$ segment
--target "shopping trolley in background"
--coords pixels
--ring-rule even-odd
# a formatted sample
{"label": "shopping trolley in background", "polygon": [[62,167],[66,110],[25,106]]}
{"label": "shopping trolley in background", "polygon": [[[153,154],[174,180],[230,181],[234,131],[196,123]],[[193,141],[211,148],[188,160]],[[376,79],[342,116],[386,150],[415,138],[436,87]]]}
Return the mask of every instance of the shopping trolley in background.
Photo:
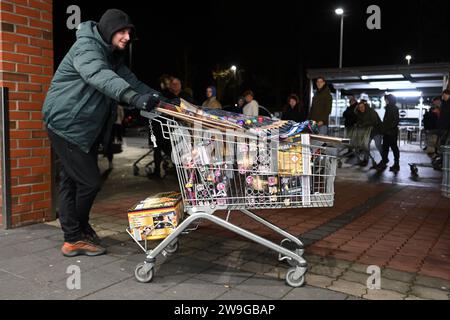
{"label": "shopping trolley in background", "polygon": [[376,165],[376,162],[370,152],[370,145],[371,139],[372,127],[359,127],[355,126],[345,130],[345,137],[349,139],[349,143],[346,147],[352,150],[350,154],[346,154],[346,158],[347,157],[354,155],[360,160],[367,154],[371,161],[372,161],[372,165]]}
{"label": "shopping trolley in background", "polygon": [[[298,287],[304,283],[307,263],[303,257],[304,245],[298,238],[251,212],[255,209],[273,209],[331,207],[334,202],[334,183],[336,172],[336,157],[327,154],[327,148],[310,144],[310,135],[302,135],[301,143],[283,143],[269,137],[262,137],[242,131],[223,132],[218,128],[203,128],[169,119],[155,113],[142,112],[143,116],[161,123],[164,138],[170,139],[172,146],[172,159],[176,167],[186,218],[155,248],[147,251],[147,246],[141,248],[146,252],[146,260],[135,267],[135,278],[141,282],[149,282],[153,279],[156,257],[160,254],[174,253],[178,247],[178,237],[187,230],[190,225],[201,220],[207,220],[248,239],[279,253],[279,261],[286,260],[291,267],[286,273],[286,281],[289,286]],[[234,224],[230,220],[230,215],[233,210],[237,210],[274,231],[284,238],[279,245]],[[228,213],[226,219],[215,216],[215,213],[223,210]]]}
{"label": "shopping trolley in background", "polygon": [[345,128],[345,130],[340,133],[336,137],[342,136],[342,139],[330,139],[326,144],[331,147],[334,147],[335,154],[337,158],[337,165],[340,169],[345,158],[349,159],[353,156],[360,160],[367,154],[371,160],[373,165],[377,163],[370,152],[370,145],[371,139],[372,127],[357,127],[355,126],[350,128]]}
{"label": "shopping trolley in background", "polygon": [[441,147],[443,157],[441,158],[443,159],[442,164],[443,177],[442,184],[442,192],[444,196],[450,198],[450,145],[445,145]]}

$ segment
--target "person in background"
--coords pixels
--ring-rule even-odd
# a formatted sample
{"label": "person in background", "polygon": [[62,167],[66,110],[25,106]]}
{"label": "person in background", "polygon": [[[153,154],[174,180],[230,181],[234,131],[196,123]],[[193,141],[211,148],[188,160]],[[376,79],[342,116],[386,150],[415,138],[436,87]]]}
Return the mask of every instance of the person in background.
{"label": "person in background", "polygon": [[397,172],[400,170],[399,162],[400,158],[400,153],[397,142],[399,130],[399,111],[396,105],[396,97],[391,94],[385,96],[386,107],[385,114],[383,120],[382,126],[383,142],[383,149],[382,159],[380,163],[378,164],[377,169],[382,170],[386,169],[389,159],[388,160],[389,149],[393,150],[394,158],[394,165],[390,169],[390,171]]}
{"label": "person in background", "polygon": [[243,96],[246,103],[243,109],[243,114],[248,116],[252,116],[255,117],[259,115],[259,106],[258,102],[254,99],[254,95],[253,91],[249,90],[248,90],[243,93]]}
{"label": "person in background", "polygon": [[[117,106],[117,117],[116,121],[113,125],[113,128],[111,133],[111,137],[109,141],[109,146],[106,148],[104,148],[104,154],[108,160],[108,170],[113,170],[113,161],[114,153],[121,152],[121,148],[123,138],[122,139],[123,131],[124,109],[119,103]],[[116,147],[120,148],[119,152]]]}
{"label": "person in background", "polygon": [[[366,101],[362,101],[357,104],[357,108],[355,112],[357,120],[355,126],[359,128],[372,128],[370,138],[368,145],[368,149],[363,151],[363,158],[359,164],[359,165],[364,167],[367,166],[370,155],[370,149],[371,141],[374,140],[375,141],[375,145],[381,156],[383,151],[382,148],[382,139],[381,130],[382,122],[377,112],[370,107]],[[376,168],[374,163],[373,169]]]}
{"label": "person in background", "polygon": [[160,87],[161,89],[161,93],[165,96],[169,96],[168,95],[170,91],[170,87],[172,76],[171,76],[167,74],[163,74],[159,79]]}
{"label": "person in background", "polygon": [[354,96],[351,96],[349,100],[349,105],[343,113],[345,130],[346,129],[350,129],[351,128],[357,123],[358,119],[356,112],[357,111],[356,109],[358,105],[358,102]]}
{"label": "person in background", "polygon": [[429,110],[426,111],[423,117],[423,125],[425,133],[425,138],[426,144],[423,150],[428,154],[433,154],[436,150],[436,144],[438,141],[438,124],[440,113],[441,101],[441,97],[436,97],[432,100],[432,104]]}
{"label": "person in background", "polygon": [[236,113],[243,114],[243,108],[245,105],[245,98],[241,96],[240,96],[237,101],[236,112]]}
{"label": "person in background", "polygon": [[206,90],[206,94],[207,100],[204,101],[202,105],[204,107],[212,109],[221,109],[222,107],[221,103],[217,100],[216,95],[217,95],[216,88],[213,86],[208,86]]}
{"label": "person in background", "polygon": [[328,130],[329,116],[331,112],[332,108],[332,98],[331,93],[326,81],[323,77],[319,77],[316,81],[317,90],[314,95],[310,112],[309,116],[309,120],[316,121],[319,127],[319,135],[328,135]]}
{"label": "person in background", "polygon": [[447,89],[443,91],[442,97],[442,101],[440,110],[440,114],[438,122],[439,138],[439,143],[440,145],[447,144],[448,142],[449,133],[450,129],[450,89]]}
{"label": "person in background", "polygon": [[298,123],[305,122],[306,118],[305,110],[301,105],[299,97],[295,94],[291,94],[288,98],[287,100],[287,104],[284,108],[284,110],[282,116],[282,120],[291,120]]}
{"label": "person in background", "polygon": [[180,98],[190,103],[195,104],[195,102],[191,94],[188,94],[186,91],[182,90],[182,85],[181,80],[175,77],[172,77],[170,83],[169,88],[169,92],[167,92],[167,96],[166,97],[170,99],[176,98]]}

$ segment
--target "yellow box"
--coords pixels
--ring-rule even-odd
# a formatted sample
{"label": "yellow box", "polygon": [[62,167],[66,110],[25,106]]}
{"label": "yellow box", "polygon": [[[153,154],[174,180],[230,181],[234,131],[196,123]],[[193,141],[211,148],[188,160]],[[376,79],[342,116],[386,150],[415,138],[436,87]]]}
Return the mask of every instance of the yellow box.
{"label": "yellow box", "polygon": [[278,171],[280,175],[299,175],[303,174],[302,148],[302,147],[298,146],[285,150],[278,150]]}
{"label": "yellow box", "polygon": [[128,210],[128,215],[130,231],[138,241],[146,240],[156,240],[163,239],[169,235],[177,227],[184,217],[184,213],[183,204],[181,200],[181,194],[178,192],[170,192],[168,193],[161,193],[146,199],[138,203]]}

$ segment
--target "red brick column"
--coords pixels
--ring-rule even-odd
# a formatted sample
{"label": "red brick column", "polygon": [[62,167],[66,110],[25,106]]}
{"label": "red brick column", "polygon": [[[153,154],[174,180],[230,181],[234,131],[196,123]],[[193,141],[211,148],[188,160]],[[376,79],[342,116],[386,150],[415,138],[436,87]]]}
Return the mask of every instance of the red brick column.
{"label": "red brick column", "polygon": [[27,224],[41,222],[51,219],[51,155],[50,144],[42,120],[41,110],[53,73],[52,6],[52,0],[0,0],[0,85],[9,88],[10,147],[11,161],[12,226],[15,227]]}

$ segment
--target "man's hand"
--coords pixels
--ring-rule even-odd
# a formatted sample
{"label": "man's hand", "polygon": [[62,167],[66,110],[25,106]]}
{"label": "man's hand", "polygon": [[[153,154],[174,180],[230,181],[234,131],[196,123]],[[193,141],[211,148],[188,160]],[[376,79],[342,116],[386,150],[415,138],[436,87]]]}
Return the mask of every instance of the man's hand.
{"label": "man's hand", "polygon": [[321,126],[325,123],[321,121],[320,121],[316,124],[318,124],[318,126]]}
{"label": "man's hand", "polygon": [[153,110],[154,109],[158,106],[160,102],[160,98],[158,95],[154,94],[137,94],[131,99],[130,104],[131,106],[135,107],[140,110],[149,111]]}

